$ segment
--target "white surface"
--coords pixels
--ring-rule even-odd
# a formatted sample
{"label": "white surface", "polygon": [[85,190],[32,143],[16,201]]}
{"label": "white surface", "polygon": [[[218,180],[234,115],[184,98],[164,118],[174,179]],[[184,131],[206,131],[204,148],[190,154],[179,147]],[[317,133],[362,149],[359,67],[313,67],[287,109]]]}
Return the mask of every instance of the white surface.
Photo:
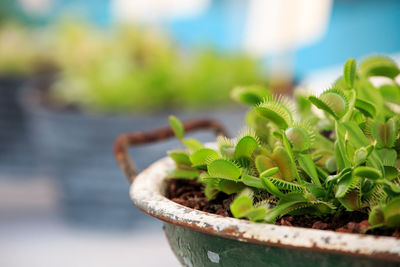
{"label": "white surface", "polygon": [[136,230],[128,232],[106,232],[78,229],[66,224],[58,215],[55,204],[56,196],[52,181],[44,178],[20,180],[0,177],[0,267],[11,267],[62,267],[66,266],[83,267],[94,266],[98,267],[115,266],[175,267],[180,265],[170,248],[161,228],[161,224],[138,225]]}
{"label": "white surface", "polygon": [[112,10],[117,20],[117,21],[125,23],[134,22],[139,22],[152,23],[159,22],[163,20],[178,17],[188,17],[195,16],[203,12],[208,6],[211,0],[189,0],[191,1],[183,0],[113,0],[111,3]]}
{"label": "white surface", "polygon": [[249,10],[247,16],[247,20],[244,46],[247,51],[258,56],[262,56],[273,53],[282,52],[312,43],[321,38],[326,31],[331,11],[332,0],[321,0],[317,1],[311,0],[250,0]]}
{"label": "white surface", "polygon": [[68,227],[60,225],[47,225],[40,224],[28,227],[26,224],[9,225],[6,229],[3,224],[0,231],[1,240],[0,245],[0,266],[15,267],[27,266],[31,267],[56,266],[60,267],[67,266],[81,267],[94,266],[152,266],[156,267],[160,266],[180,266],[169,247],[161,229],[156,229],[126,233],[115,234],[107,233],[109,234],[96,233],[74,230]]}
{"label": "white surface", "polygon": [[18,0],[18,4],[22,7],[23,10],[29,14],[34,15],[44,15],[48,14],[55,1],[53,0]]}

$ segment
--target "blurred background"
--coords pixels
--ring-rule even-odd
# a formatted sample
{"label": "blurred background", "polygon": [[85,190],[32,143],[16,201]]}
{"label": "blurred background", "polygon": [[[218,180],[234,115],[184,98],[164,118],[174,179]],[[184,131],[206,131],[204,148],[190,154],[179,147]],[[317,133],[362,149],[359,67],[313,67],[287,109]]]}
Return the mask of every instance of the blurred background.
{"label": "blurred background", "polygon": [[[236,85],[260,84],[275,92],[290,95],[297,86],[317,91],[325,89],[341,71],[341,66],[349,56],[358,59],[373,53],[386,53],[400,60],[400,1],[393,0],[114,0],[1,0],[0,5],[0,237],[0,266],[179,266],[163,235],[161,223],[138,211],[129,200],[129,186],[112,155],[112,141],[121,133],[166,126],[170,113],[182,118],[211,117],[222,121],[234,135],[243,127],[245,109],[230,102],[229,91]],[[132,149],[132,157],[140,169],[165,156],[166,151],[180,145],[172,140],[160,144],[143,146]],[[213,141],[213,136],[207,132],[194,135],[202,141]]]}

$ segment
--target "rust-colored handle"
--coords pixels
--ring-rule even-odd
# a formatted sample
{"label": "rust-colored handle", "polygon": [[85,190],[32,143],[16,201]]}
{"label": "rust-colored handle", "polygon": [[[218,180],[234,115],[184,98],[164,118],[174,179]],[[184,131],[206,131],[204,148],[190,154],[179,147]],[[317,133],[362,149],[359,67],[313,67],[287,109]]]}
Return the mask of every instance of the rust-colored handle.
{"label": "rust-colored handle", "polygon": [[[122,170],[126,176],[128,182],[132,183],[135,178],[137,174],[137,169],[130,156],[128,152],[129,146],[140,144],[146,144],[161,141],[170,138],[174,136],[174,132],[170,126],[160,128],[156,129],[145,132],[140,131],[131,133],[126,133],[121,135],[115,140],[114,145],[114,154],[119,165]],[[228,136],[227,132],[224,126],[217,121],[212,119],[195,119],[183,122],[183,125],[186,132],[190,132],[198,130],[207,129],[213,130],[217,135],[221,135]]]}

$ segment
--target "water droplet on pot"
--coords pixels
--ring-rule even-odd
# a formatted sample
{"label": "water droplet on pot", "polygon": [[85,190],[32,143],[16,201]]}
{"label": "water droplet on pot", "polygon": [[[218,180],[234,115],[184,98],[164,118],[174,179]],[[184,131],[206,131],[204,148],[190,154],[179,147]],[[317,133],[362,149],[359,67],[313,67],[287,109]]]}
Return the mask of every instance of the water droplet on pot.
{"label": "water droplet on pot", "polygon": [[183,260],[186,266],[189,267],[193,267],[193,265],[189,258],[185,257],[183,257]]}
{"label": "water droplet on pot", "polygon": [[219,253],[218,255],[217,253],[210,251],[208,251],[207,254],[208,257],[211,262],[215,263],[219,263],[220,259]]}

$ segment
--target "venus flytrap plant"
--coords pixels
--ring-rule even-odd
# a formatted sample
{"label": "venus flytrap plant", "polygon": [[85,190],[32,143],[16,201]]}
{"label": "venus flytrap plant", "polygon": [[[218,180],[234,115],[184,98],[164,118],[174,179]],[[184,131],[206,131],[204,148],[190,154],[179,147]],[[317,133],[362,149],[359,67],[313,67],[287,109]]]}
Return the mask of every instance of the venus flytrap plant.
{"label": "venus flytrap plant", "polygon": [[[369,82],[369,76],[380,75],[393,79],[400,71],[393,61],[383,57],[374,57],[363,62],[358,69],[355,59],[349,59],[344,66],[343,77],[337,80],[332,88],[325,91],[318,96],[305,96],[298,93],[296,97],[298,112],[293,108],[292,100],[273,96],[263,88],[258,86],[238,87],[233,90],[232,97],[243,104],[251,106],[247,116],[248,129],[244,130],[236,139],[217,137],[218,149],[207,148],[194,139],[184,139],[183,125],[174,116],[169,119],[177,137],[186,147],[187,151],[170,151],[169,155],[175,161],[176,167],[169,177],[182,178],[186,172],[188,179],[196,179],[204,185],[205,195],[211,200],[221,192],[230,195],[236,195],[230,207],[233,216],[237,218],[247,218],[252,221],[272,223],[284,215],[302,215],[322,217],[328,214],[338,214],[344,211],[357,211],[369,214],[369,221],[371,228],[384,227],[400,227],[400,144],[399,127],[400,117],[383,102],[385,91],[381,92]],[[324,117],[317,117],[311,109],[311,104],[323,111]],[[396,104],[400,99],[391,99]]]}
{"label": "venus flytrap plant", "polygon": [[253,194],[255,193],[248,188],[246,188],[236,197],[232,204],[230,208],[233,215],[237,218],[241,218],[246,217],[253,221],[263,221],[266,215],[269,204],[267,202],[254,205]]}

